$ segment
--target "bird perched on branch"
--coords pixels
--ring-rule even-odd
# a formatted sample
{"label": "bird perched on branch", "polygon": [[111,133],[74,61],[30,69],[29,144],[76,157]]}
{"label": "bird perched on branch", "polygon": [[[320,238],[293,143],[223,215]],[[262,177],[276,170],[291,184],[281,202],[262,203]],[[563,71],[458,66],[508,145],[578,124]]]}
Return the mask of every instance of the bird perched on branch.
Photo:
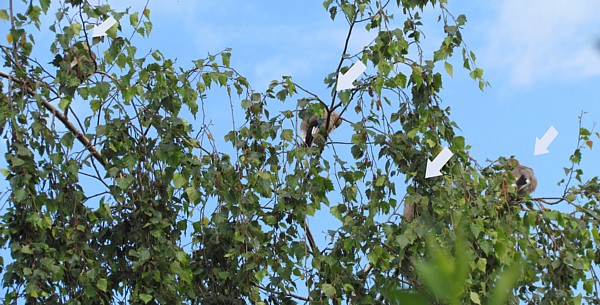
{"label": "bird perched on branch", "polygon": [[300,128],[300,132],[304,147],[309,147],[312,145],[314,138],[319,132],[320,128],[324,127],[324,126],[328,121],[327,135],[329,135],[333,130],[341,125],[342,121],[340,114],[335,111],[329,112],[329,119],[327,113],[322,117],[314,115],[307,121],[302,121]]}
{"label": "bird perched on branch", "polygon": [[512,173],[515,178],[515,184],[518,190],[519,195],[524,196],[528,195],[535,191],[537,184],[537,180],[532,169],[526,166],[520,165],[519,161],[515,159],[516,167],[512,171]]}
{"label": "bird perched on branch", "polygon": [[[51,64],[59,68],[62,68],[67,79],[64,80],[69,82],[65,85],[68,87],[76,87],[90,77],[96,70],[96,55],[85,42],[80,41],[75,43],[75,44],[65,51],[64,55],[57,54]],[[67,78],[71,77],[71,79]]]}

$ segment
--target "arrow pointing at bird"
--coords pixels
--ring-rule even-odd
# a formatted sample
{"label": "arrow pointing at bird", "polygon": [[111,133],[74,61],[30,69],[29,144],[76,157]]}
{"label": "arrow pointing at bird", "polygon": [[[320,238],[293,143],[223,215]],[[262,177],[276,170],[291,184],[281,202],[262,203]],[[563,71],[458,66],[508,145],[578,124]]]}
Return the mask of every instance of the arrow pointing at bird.
{"label": "arrow pointing at bird", "polygon": [[338,79],[337,83],[336,90],[337,91],[354,88],[353,82],[365,71],[367,67],[360,61],[358,61],[343,75],[340,71],[338,74]]}
{"label": "arrow pointing at bird", "polygon": [[105,36],[107,30],[117,23],[117,22],[113,17],[109,17],[108,19],[103,22],[99,25],[94,26],[93,31],[93,37],[98,37]]}
{"label": "arrow pointing at bird", "polygon": [[426,174],[424,178],[429,178],[443,175],[440,170],[449,160],[454,154],[445,146],[443,149],[433,161],[427,160]]}
{"label": "arrow pointing at bird", "polygon": [[549,152],[547,148],[551,144],[558,134],[557,130],[552,126],[550,126],[550,127],[543,136],[542,139],[536,138],[535,146],[534,151],[534,156],[542,154],[550,153]]}

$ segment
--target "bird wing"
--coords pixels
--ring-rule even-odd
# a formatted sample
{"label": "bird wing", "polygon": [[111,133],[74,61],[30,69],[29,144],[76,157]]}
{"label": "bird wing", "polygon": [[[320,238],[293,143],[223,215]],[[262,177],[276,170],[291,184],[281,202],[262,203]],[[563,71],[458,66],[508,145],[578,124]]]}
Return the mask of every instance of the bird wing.
{"label": "bird wing", "polygon": [[516,186],[517,186],[519,190],[521,190],[526,187],[529,183],[530,182],[525,175],[520,175],[516,181]]}

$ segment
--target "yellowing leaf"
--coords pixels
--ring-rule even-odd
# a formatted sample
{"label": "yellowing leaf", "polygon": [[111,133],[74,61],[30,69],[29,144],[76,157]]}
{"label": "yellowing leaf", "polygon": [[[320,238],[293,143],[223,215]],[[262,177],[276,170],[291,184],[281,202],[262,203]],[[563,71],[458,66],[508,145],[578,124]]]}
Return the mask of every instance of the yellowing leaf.
{"label": "yellowing leaf", "polygon": [[336,292],[334,287],[330,284],[323,284],[322,287],[321,286],[323,292],[330,298],[332,298],[335,294]]}
{"label": "yellowing leaf", "polygon": [[449,63],[447,61],[444,63],[446,71],[451,78],[453,75],[453,66]]}
{"label": "yellowing leaf", "polygon": [[140,295],[139,293],[139,298],[146,304],[152,300],[154,298],[150,295],[141,293]]}
{"label": "yellowing leaf", "polygon": [[63,98],[63,99],[60,100],[59,107],[62,111],[66,111],[64,110],[70,105],[71,101],[68,99]]}
{"label": "yellowing leaf", "polygon": [[130,22],[130,23],[133,27],[137,27],[139,22],[139,15],[136,11],[136,13],[134,13],[129,16]]}
{"label": "yellowing leaf", "polygon": [[81,24],[77,22],[73,22],[72,24],[71,22],[70,28],[73,32],[74,34],[79,35],[82,29],[82,25]]}
{"label": "yellowing leaf", "polygon": [[474,305],[475,304],[481,304],[481,302],[479,296],[476,292],[471,292],[470,294],[470,298]]}
{"label": "yellowing leaf", "polygon": [[21,247],[21,252],[25,254],[33,254],[33,251],[29,245],[25,245],[22,249]]}
{"label": "yellowing leaf", "polygon": [[97,286],[97,288],[104,292],[106,292],[107,288],[107,280],[103,278],[101,279],[99,279],[96,286]]}
{"label": "yellowing leaf", "polygon": [[9,43],[13,43],[13,38],[11,34],[9,32],[6,36],[6,38],[8,42]]}
{"label": "yellowing leaf", "polygon": [[5,9],[1,9],[3,10],[0,10],[0,20],[9,20],[9,16],[6,10]]}
{"label": "yellowing leaf", "polygon": [[179,173],[175,173],[173,179],[173,181],[175,188],[180,188],[186,184],[187,183],[187,179],[181,174]]}
{"label": "yellowing leaf", "polygon": [[196,203],[199,202],[201,195],[199,191],[195,188],[191,186],[185,189],[185,191],[188,196],[189,201],[192,202]]}

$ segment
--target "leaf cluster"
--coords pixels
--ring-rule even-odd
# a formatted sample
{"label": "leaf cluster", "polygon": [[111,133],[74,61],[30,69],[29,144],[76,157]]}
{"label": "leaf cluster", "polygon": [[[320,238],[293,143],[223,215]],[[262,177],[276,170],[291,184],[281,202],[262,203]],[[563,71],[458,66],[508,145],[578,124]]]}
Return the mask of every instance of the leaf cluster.
{"label": "leaf cluster", "polygon": [[[508,304],[524,303],[535,304],[598,304],[599,181],[597,177],[585,181],[580,164],[585,149],[591,149],[599,134],[580,125],[578,145],[565,168],[564,191],[559,199],[575,208],[570,214],[547,208],[544,198],[519,198],[511,173],[512,159],[501,157],[483,168],[469,154],[469,146],[438,95],[443,87],[440,65],[451,77],[455,70],[447,60],[457,51],[462,54],[463,66],[482,89],[487,84],[461,34],[466,16],[453,17],[443,0],[366,1],[328,0],[323,3],[331,18],[349,23],[346,44],[337,69],[325,78],[324,85],[332,89],[329,97],[318,96],[288,76],[273,81],[264,92],[258,92],[232,67],[229,49],[193,61],[189,66],[168,58],[158,50],[139,52],[134,40],[151,34],[150,7],[135,13],[85,1],[43,1],[23,3],[23,10],[0,9],[0,18],[10,21],[9,45],[0,45],[7,73],[0,73],[0,134],[6,143],[4,173],[9,186],[0,198],[3,202],[0,244],[11,256],[2,255],[4,303],[83,304],[344,304]],[[319,134],[314,147],[303,147],[296,133],[301,121],[333,111],[341,112],[347,133]],[[424,32],[423,14],[436,13],[445,36],[433,54],[423,52]],[[371,67],[352,90],[335,91],[337,76],[359,60]],[[440,178],[424,179],[427,162],[448,145],[454,154]],[[208,103],[219,103],[231,112],[231,127],[221,140],[214,119],[205,110]],[[348,44],[358,26],[376,33],[375,39],[358,54],[346,54]],[[112,16],[120,22],[102,38],[90,38],[94,22]],[[323,234],[312,230],[324,212],[334,228]],[[414,205],[418,217],[407,223],[400,211],[403,205]],[[52,63],[43,65],[33,56],[38,49],[50,50]],[[47,47],[35,41],[45,28],[55,36]]]}

